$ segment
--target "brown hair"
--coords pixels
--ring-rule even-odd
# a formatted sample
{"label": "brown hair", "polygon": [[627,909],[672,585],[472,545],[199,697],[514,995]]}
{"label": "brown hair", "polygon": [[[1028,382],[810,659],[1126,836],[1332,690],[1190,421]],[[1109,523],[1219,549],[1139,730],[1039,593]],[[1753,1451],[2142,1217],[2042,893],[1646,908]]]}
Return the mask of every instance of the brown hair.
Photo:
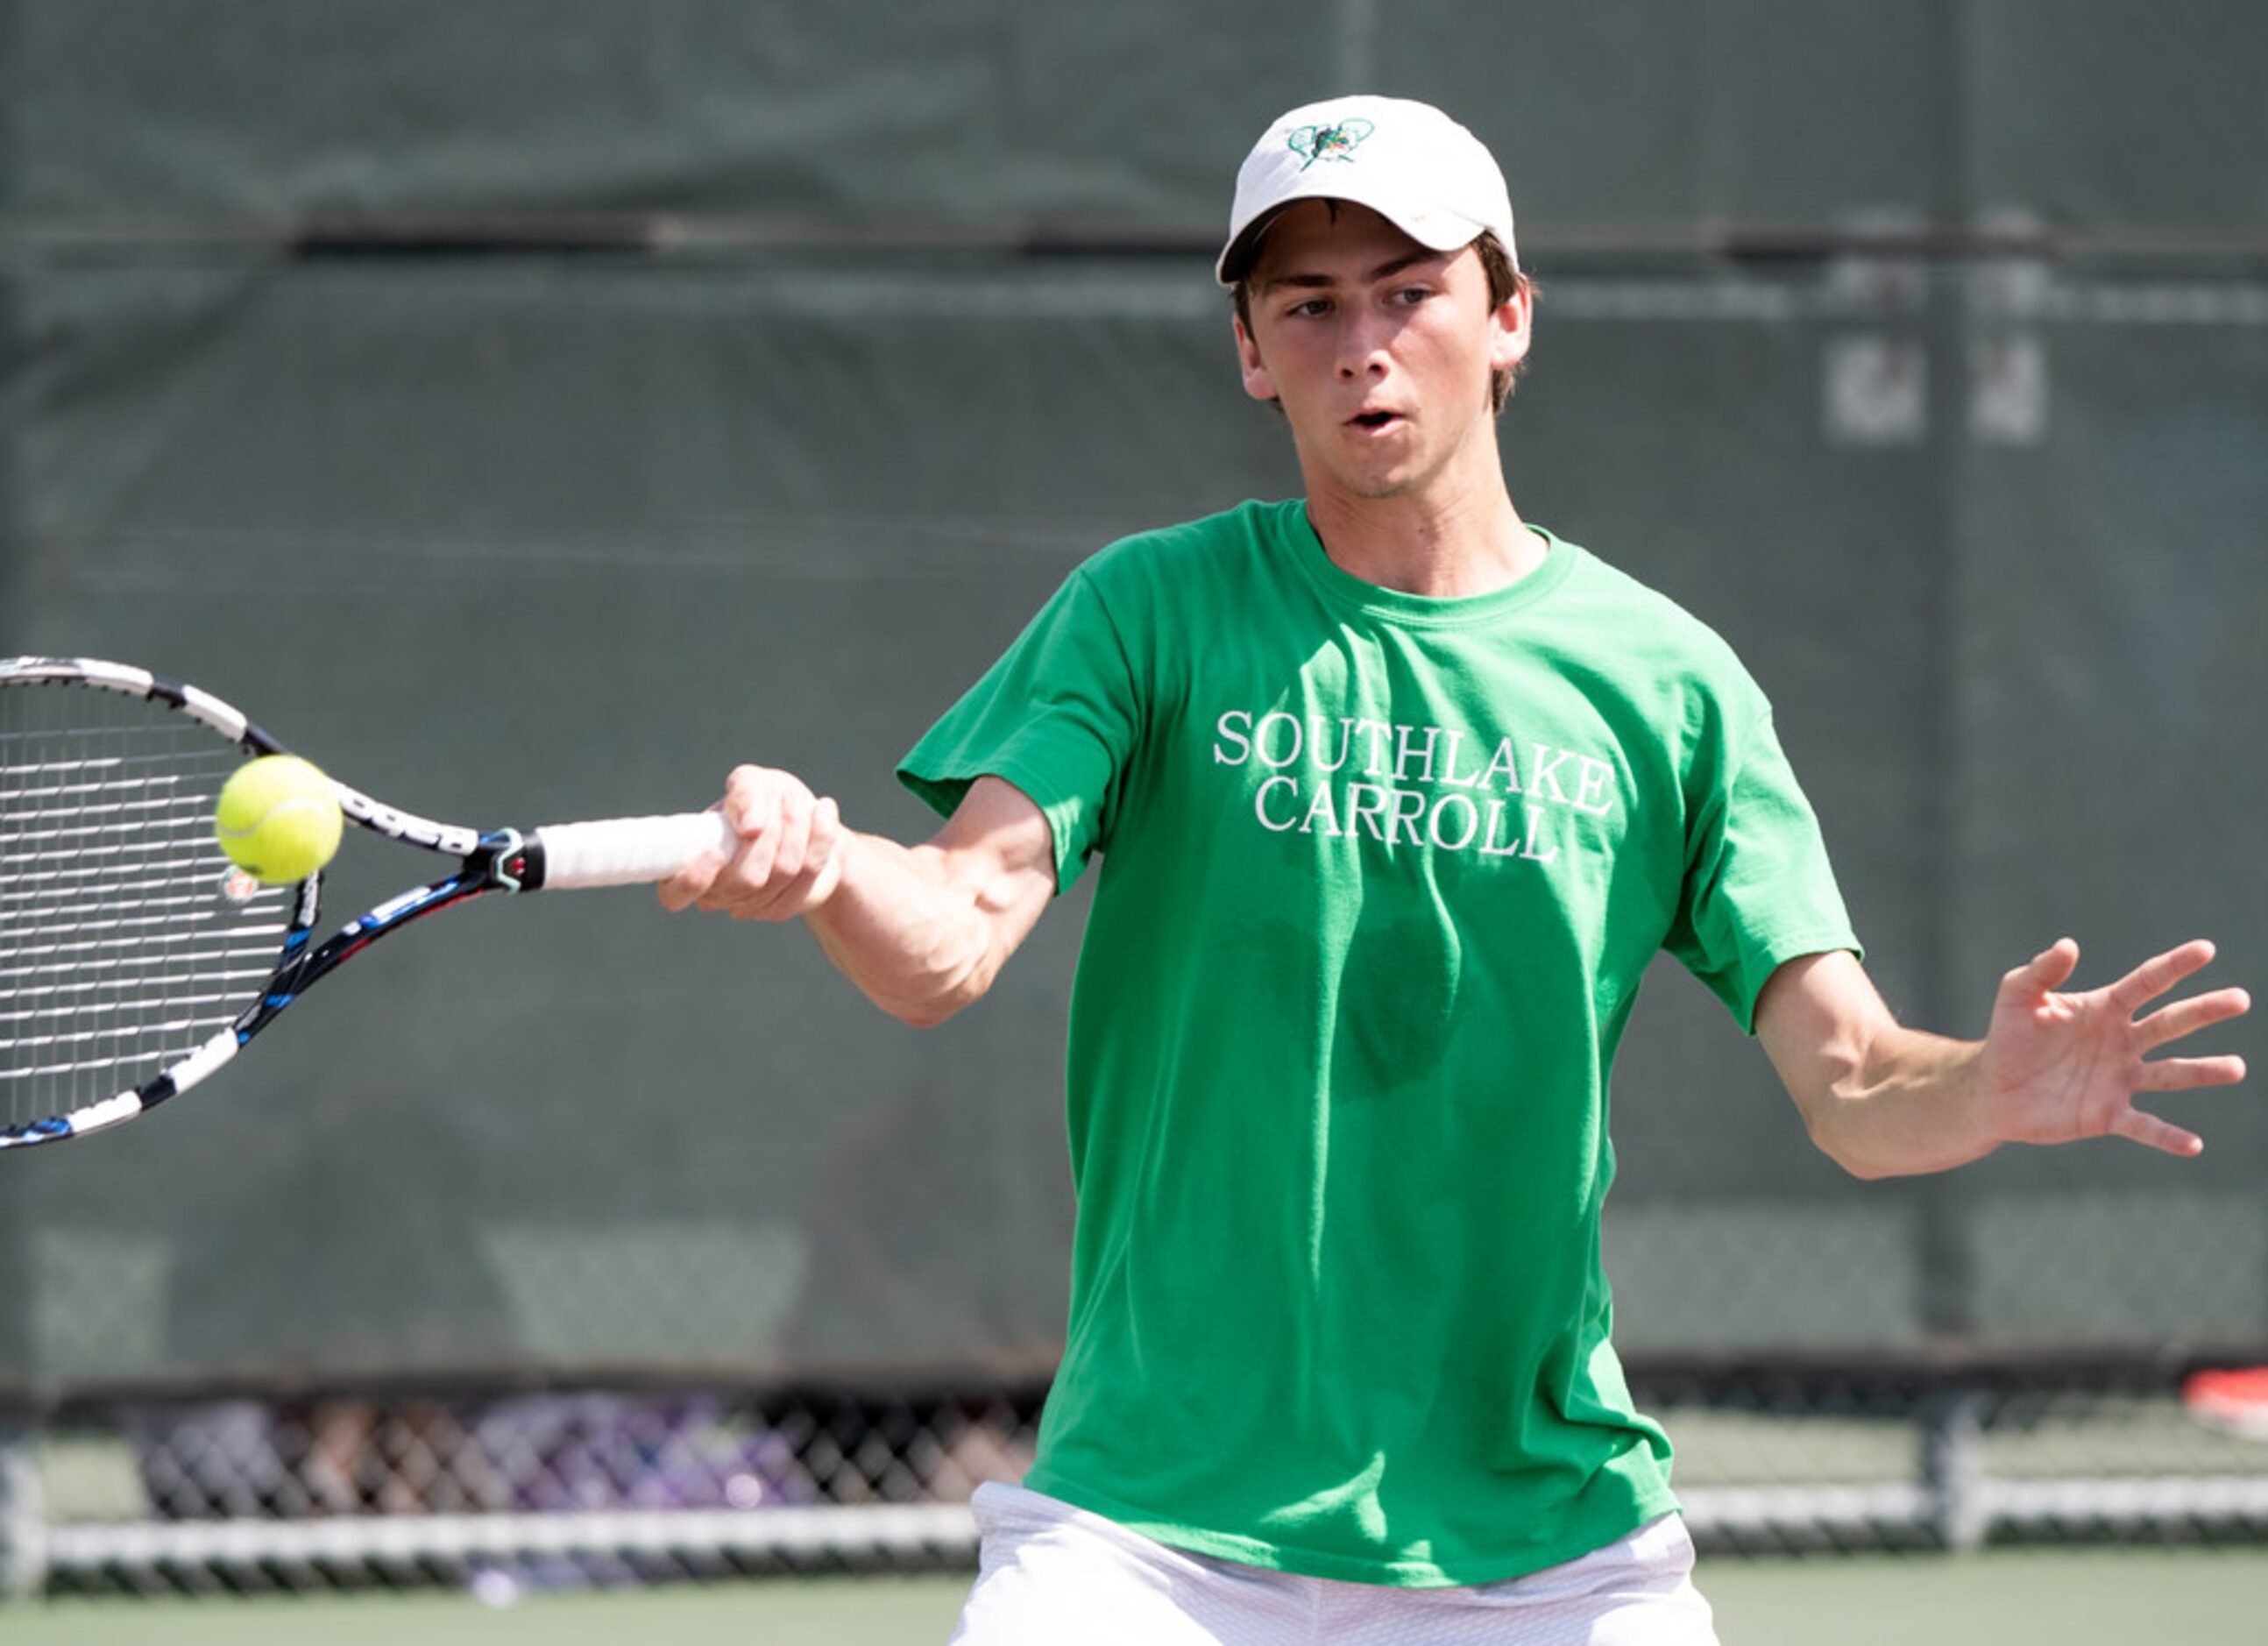
{"label": "brown hair", "polygon": [[[1541,290],[1529,277],[1514,267],[1511,256],[1492,232],[1483,231],[1472,243],[1479,255],[1488,282],[1489,299],[1491,308],[1501,306],[1517,294],[1526,294],[1532,301]],[[1248,335],[1251,329],[1250,268],[1253,259],[1248,250],[1230,292],[1236,316]],[[1511,396],[1516,378],[1526,369],[1526,358],[1514,365],[1492,372],[1491,382],[1491,410],[1499,413]],[[1257,234],[1248,234],[1246,247],[1256,249]]]}

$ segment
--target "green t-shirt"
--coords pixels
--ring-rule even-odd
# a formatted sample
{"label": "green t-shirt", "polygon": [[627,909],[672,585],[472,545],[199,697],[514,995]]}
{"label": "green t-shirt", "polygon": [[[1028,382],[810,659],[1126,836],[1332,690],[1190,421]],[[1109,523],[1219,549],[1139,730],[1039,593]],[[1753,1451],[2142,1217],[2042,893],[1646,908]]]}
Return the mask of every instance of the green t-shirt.
{"label": "green t-shirt", "polygon": [[1812,816],[1778,746],[1766,699],[1722,641],[1667,600],[1548,533],[1545,563],[1512,587],[1473,599],[1425,599],[1363,582],[1330,563],[1298,502],[1258,505],[1117,543],[1079,568],[1011,649],[907,757],[900,776],[942,813],[982,774],[1003,777],[1042,807],[1053,829],[1060,888],[1102,854],[1070,1015],[1069,1134],[1078,1205],[1068,1339],[1027,1484],[1178,1547],[1314,1576],[1408,1586],[1495,1581],[1576,1557],[1672,1509],[1665,1436],[1634,1411],[1614,1351],[1598,1236],[1614,1161],[1606,1130],[1606,1074],[1648,960],[1667,947],[1749,1024],[1758,988],[1780,962],[1855,944]]}

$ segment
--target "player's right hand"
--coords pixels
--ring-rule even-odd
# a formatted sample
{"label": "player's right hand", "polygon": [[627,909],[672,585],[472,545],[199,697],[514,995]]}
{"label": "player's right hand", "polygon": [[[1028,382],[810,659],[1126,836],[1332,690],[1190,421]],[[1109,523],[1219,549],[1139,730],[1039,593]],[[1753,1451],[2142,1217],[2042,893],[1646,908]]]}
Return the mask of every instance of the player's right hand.
{"label": "player's right hand", "polygon": [[740,844],[729,859],[708,852],[659,888],[659,900],[672,912],[693,906],[742,919],[786,920],[807,913],[828,899],[840,879],[845,836],[834,800],[817,796],[801,779],[784,771],[744,764],[733,771],[718,808],[733,823]]}

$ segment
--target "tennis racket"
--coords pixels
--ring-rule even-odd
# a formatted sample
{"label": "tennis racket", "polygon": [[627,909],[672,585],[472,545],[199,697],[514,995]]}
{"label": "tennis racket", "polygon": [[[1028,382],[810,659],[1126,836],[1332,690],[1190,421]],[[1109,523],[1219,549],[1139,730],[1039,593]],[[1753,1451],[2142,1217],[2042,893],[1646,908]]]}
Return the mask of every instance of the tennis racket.
{"label": "tennis racket", "polygon": [[732,851],[733,832],[718,812],[484,830],[428,821],[334,783],[342,815],[363,830],[456,860],[448,873],[382,903],[316,943],[321,873],[291,886],[266,887],[227,860],[211,834],[219,788],[244,760],[288,751],[236,709],[198,689],[130,667],[85,659],[0,659],[0,1150],[58,1141],[128,1121],[195,1085],[222,1067],[318,980],[377,940],[413,921],[482,895],[659,882],[707,851]]}

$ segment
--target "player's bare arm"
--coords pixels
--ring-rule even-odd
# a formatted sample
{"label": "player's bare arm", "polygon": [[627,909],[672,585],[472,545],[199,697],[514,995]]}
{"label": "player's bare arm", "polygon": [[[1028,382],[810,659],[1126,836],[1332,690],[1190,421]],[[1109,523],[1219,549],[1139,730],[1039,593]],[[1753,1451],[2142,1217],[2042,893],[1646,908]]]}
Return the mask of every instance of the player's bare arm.
{"label": "player's bare arm", "polygon": [[745,765],[733,772],[721,808],[740,833],[740,847],[729,860],[709,854],[659,889],[664,905],[674,911],[694,906],[750,920],[803,919],[829,959],[880,1008],[916,1026],[933,1026],[981,998],[1042,913],[1056,889],[1052,834],[1039,807],[1012,785],[990,776],[976,780],[939,835],[914,847],[843,827],[836,804],[785,771]]}
{"label": "player's bare arm", "polygon": [[1756,1031],[1819,1147],[1857,1177],[1877,1177],[1941,1170],[1983,1156],[2007,1142],[2057,1143],[2113,1135],[2184,1157],[2202,1151],[2200,1137],[2135,1105],[2137,1095],[2235,1083],[2245,1076],[2242,1059],[2226,1055],[2155,1057],[2151,1054],[2250,1010],[2246,991],[2229,986],[2161,1005],[2157,1002],[2213,959],[2213,945],[2200,939],[2151,958],[2110,985],[2086,992],[2062,992],[2078,968],[2079,945],[2066,937],[2003,978],[1984,1039],[1960,1041],[1899,1025],[1855,957],[1842,952],[1809,956],[1782,965],[1765,986],[1756,1008]]}

